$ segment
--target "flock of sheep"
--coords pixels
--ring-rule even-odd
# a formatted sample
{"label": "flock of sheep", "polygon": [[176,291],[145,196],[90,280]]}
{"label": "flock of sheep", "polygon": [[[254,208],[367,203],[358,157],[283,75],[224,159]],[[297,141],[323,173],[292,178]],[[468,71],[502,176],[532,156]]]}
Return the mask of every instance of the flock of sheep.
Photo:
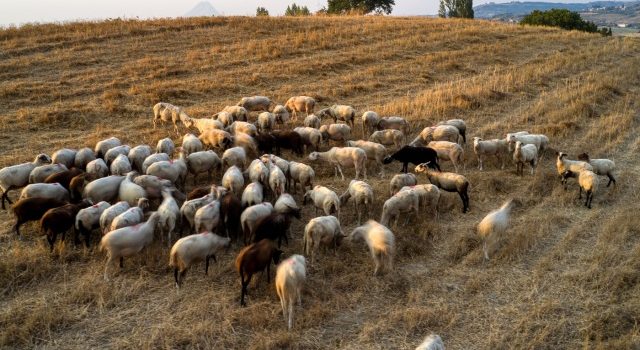
{"label": "flock of sheep", "polygon": [[[12,207],[16,220],[14,228],[19,236],[22,223],[38,220],[52,250],[58,236],[73,230],[76,244],[82,237],[89,248],[92,231],[100,229],[100,249],[108,252],[104,275],[108,279],[110,266],[138,253],[158,238],[170,248],[169,263],[173,268],[176,285],[179,289],[189,267],[198,262],[205,261],[205,273],[218,252],[231,246],[232,240],[244,246],[235,261],[241,280],[241,304],[245,305],[247,288],[253,275],[266,269],[268,282],[271,262],[277,265],[275,284],[288,327],[292,327],[294,302],[301,302],[301,289],[305,281],[307,260],[297,253],[281,261],[281,241],[288,242],[290,225],[293,218],[301,219],[301,208],[294,197],[300,187],[303,206],[310,202],[316,209],[316,216],[306,224],[303,235],[304,253],[314,265],[320,246],[337,247],[346,236],[339,221],[341,207],[351,201],[356,209],[358,226],[348,236],[351,242],[365,241],[375,264],[374,273],[392,269],[395,246],[393,229],[401,218],[425,210],[436,220],[442,191],[459,193],[464,213],[469,210],[469,180],[458,172],[463,170],[467,127],[462,119],[448,120],[423,130],[407,145],[411,125],[402,117],[381,117],[372,110],[362,113],[362,140],[354,140],[356,112],[353,107],[338,104],[315,112],[316,100],[306,96],[291,97],[284,105],[276,105],[266,96],[247,97],[209,118],[192,118],[181,108],[162,101],[153,107],[153,126],[171,121],[177,134],[180,125],[199,134],[184,134],[180,148],[169,137],[158,141],[155,151],[148,145],[127,146],[114,137],[98,142],[93,149],[60,149],[51,156],[38,154],[33,161],[0,169],[3,210],[10,190],[22,188],[19,199]],[[504,168],[506,159],[513,158],[520,176],[526,163],[533,173],[550,140],[546,136],[522,131],[507,134],[506,138],[489,140],[473,137],[473,149],[481,171],[487,157],[496,157]],[[585,205],[589,207],[597,189],[598,175],[606,175],[615,185],[614,163],[607,159],[590,159],[584,153],[579,160],[568,160],[566,154],[558,153],[556,167],[564,185],[569,178],[577,178],[580,190],[587,193]],[[279,157],[283,149],[301,157],[307,152],[309,163],[321,162],[333,166],[335,177],[353,167],[355,172],[345,192],[339,195],[330,188],[314,184],[316,173],[311,165]],[[384,203],[380,222],[369,219],[374,198],[380,197],[366,181],[368,166],[384,177],[384,166],[395,160],[403,164],[401,172],[391,178],[389,196]],[[484,239],[484,258],[489,259],[486,240],[508,230],[510,213],[518,201],[510,199],[499,209],[488,214],[478,225],[477,231]],[[441,338],[432,334],[419,349],[444,349]],[[184,193],[187,179],[191,175],[194,187],[205,174],[209,184]],[[454,172],[441,172],[442,161],[451,162]],[[303,126],[287,130],[303,114]],[[419,173],[425,174],[429,184],[418,184]],[[249,121],[250,112],[259,111],[254,123]],[[409,162],[415,165],[415,174],[407,172]],[[321,125],[323,118],[330,118],[334,123]],[[214,172],[222,174],[219,181],[213,181]],[[185,233],[190,235],[174,240]]]}

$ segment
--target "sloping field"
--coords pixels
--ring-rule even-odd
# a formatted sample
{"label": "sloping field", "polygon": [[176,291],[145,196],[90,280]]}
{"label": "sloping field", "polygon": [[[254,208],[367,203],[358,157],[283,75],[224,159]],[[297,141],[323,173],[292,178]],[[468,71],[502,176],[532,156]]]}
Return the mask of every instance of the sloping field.
{"label": "sloping field", "polygon": [[[617,163],[618,187],[607,188],[603,177],[590,211],[577,201],[575,181],[566,193],[556,178],[554,155],[547,152],[535,176],[516,177],[514,165],[501,170],[493,159],[479,173],[472,147],[466,145],[466,175],[471,183],[471,211],[463,215],[457,194],[444,193],[437,223],[426,216],[396,230],[397,254],[393,273],[372,277],[373,264],[364,244],[343,244],[336,255],[326,251],[309,271],[302,309],[297,309],[294,330],[287,332],[275,290],[264,278],[249,290],[248,308],[239,307],[240,282],[233,265],[238,246],[221,256],[205,277],[201,264],[192,269],[181,292],[176,293],[165,247],[153,246],[146,254],[125,261],[125,268],[109,282],[103,281],[104,254],[67,245],[50,254],[35,224],[27,225],[23,241],[10,231],[14,216],[0,211],[0,348],[236,348],[411,349],[432,331],[441,335],[449,349],[541,349],[578,348],[627,349],[640,347],[640,253],[639,120],[640,42],[632,38],[606,38],[574,32],[473,21],[408,18],[352,17],[344,18],[226,18],[113,22],[34,26],[0,30],[0,167],[27,161],[40,152],[52,153],[56,148],[91,146],[104,137],[117,136],[130,145],[149,144],[168,136],[180,141],[169,126],[152,130],[152,105],[161,100],[185,107],[189,116],[207,117],[244,96],[264,94],[282,103],[291,95],[312,95],[324,106],[336,103],[352,104],[359,112],[374,110],[383,115],[400,115],[412,119],[414,135],[423,127],[448,118],[465,118],[469,137],[502,138],[506,132],[522,130],[549,135],[552,147],[574,156],[586,150],[593,158],[608,157]],[[474,235],[475,224],[510,196],[524,203],[515,213],[511,229],[499,241],[490,261],[483,263],[481,243]],[[387,166],[387,178],[369,177],[377,193],[373,216],[378,219],[388,192],[389,175],[401,167],[396,163]],[[285,253],[301,253],[302,229],[315,212],[309,205],[292,228],[294,239]],[[316,164],[317,182],[344,192],[349,181],[334,180],[331,168]],[[346,234],[356,226],[351,205],[340,216]]]}

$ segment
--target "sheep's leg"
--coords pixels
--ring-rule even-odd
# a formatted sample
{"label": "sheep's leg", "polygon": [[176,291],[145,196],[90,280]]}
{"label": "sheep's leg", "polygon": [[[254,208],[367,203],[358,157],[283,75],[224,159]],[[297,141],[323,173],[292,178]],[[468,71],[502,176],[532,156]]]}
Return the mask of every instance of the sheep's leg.
{"label": "sheep's leg", "polygon": [[19,235],[20,237],[20,233],[19,229],[21,225],[23,222],[19,219],[17,219],[16,223],[13,228],[15,231],[18,237]]}
{"label": "sheep's leg", "polygon": [[120,257],[119,264],[119,266],[122,270],[124,267],[123,261],[124,261],[123,257]]}
{"label": "sheep's leg", "polygon": [[179,273],[177,266],[175,269],[174,267],[174,278],[177,290],[178,289],[180,288]]}
{"label": "sheep's leg", "polygon": [[6,190],[3,191],[2,198],[2,209],[5,210],[5,199],[9,204],[13,204],[13,203],[10,198],[9,199],[8,193],[12,188],[13,190],[13,186],[9,186]]}
{"label": "sheep's leg", "polygon": [[374,260],[375,266],[373,275],[376,276],[378,273],[380,265],[380,258],[377,252],[376,254],[375,252],[374,256]]}
{"label": "sheep's leg", "polygon": [[[337,168],[340,173],[342,179],[344,182],[345,178],[344,175],[340,166],[339,164],[337,167]],[[358,176],[358,172],[356,168],[356,179]]]}
{"label": "sheep's leg", "polygon": [[288,314],[289,312],[288,321],[288,327],[289,331],[292,327],[293,317],[293,306],[294,308],[293,302],[293,298],[289,298],[289,307]]}
{"label": "sheep's leg", "polygon": [[53,252],[54,248],[55,240],[56,242],[56,237],[57,235],[53,233],[49,232],[48,232],[47,236],[47,240],[50,246],[50,252]]}
{"label": "sheep's leg", "polygon": [[251,278],[251,276],[249,276],[245,282],[244,277],[241,276],[241,282],[242,286],[241,291],[241,306],[246,306],[245,297],[245,295],[248,295],[247,288],[250,282]]}
{"label": "sheep's leg", "polygon": [[109,267],[112,263],[112,257],[109,253],[105,267],[104,273],[104,277],[105,281],[107,281],[109,280],[108,275],[108,271]]}
{"label": "sheep's leg", "polygon": [[610,174],[607,174],[608,179],[609,177],[609,182],[608,182],[607,186],[608,188],[613,181],[614,186],[616,186],[616,181],[614,177]]}
{"label": "sheep's leg", "polygon": [[581,199],[582,193],[582,188],[580,185],[579,190],[579,195],[578,199]]}
{"label": "sheep's leg", "polygon": [[205,275],[208,275],[209,261],[209,260],[211,256],[209,255],[208,255],[205,260]]}
{"label": "sheep's leg", "polygon": [[486,239],[483,243],[483,247],[484,259],[488,261],[489,259],[487,246]]}

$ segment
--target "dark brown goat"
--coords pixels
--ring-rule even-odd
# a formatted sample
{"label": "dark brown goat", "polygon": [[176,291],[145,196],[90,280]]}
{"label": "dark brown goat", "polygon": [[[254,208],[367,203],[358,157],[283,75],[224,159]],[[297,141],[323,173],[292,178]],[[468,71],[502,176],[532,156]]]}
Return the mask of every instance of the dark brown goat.
{"label": "dark brown goat", "polygon": [[43,215],[50,209],[59,207],[68,203],[67,202],[48,198],[43,198],[33,197],[20,200],[11,207],[16,218],[16,222],[13,228],[18,236],[20,234],[19,227],[23,224],[30,221],[40,220]]}
{"label": "dark brown goat", "polygon": [[59,183],[68,190],[70,190],[70,184],[73,178],[83,173],[83,171],[74,167],[59,173],[52,174],[45,179],[44,183]]}
{"label": "dark brown goat", "polygon": [[301,136],[297,132],[291,131],[274,131],[273,135],[276,141],[276,152],[279,156],[281,147],[282,148],[291,150],[299,156],[303,156],[303,148],[304,144]]}
{"label": "dark brown goat", "polygon": [[[53,251],[54,245],[57,238],[58,234],[62,234],[62,240],[65,239],[66,232],[74,226],[75,218],[77,214],[80,210],[91,206],[91,202],[87,200],[84,200],[77,204],[66,204],[56,208],[49,209],[42,217],[40,221],[40,225],[41,233],[47,236],[47,241],[49,242],[51,251]],[[78,244],[77,234],[75,243]]]}
{"label": "dark brown goat", "polygon": [[279,263],[282,251],[276,248],[271,240],[265,239],[255,243],[251,244],[243,248],[239,253],[235,262],[236,268],[241,277],[241,298],[240,300],[241,306],[246,306],[244,298],[247,293],[247,288],[253,275],[258,272],[267,270],[267,283],[270,283],[270,269],[271,261],[276,265]]}
{"label": "dark brown goat", "polygon": [[287,246],[288,244],[287,232],[291,223],[291,214],[273,213],[258,222],[254,234],[254,242],[257,242],[263,239],[269,239],[273,241],[278,240],[278,249],[281,245],[283,237]]}
{"label": "dark brown goat", "polygon": [[242,212],[242,208],[241,201],[232,193],[230,192],[221,198],[220,214],[226,234],[229,237],[234,241],[238,240],[240,224],[240,219]]}

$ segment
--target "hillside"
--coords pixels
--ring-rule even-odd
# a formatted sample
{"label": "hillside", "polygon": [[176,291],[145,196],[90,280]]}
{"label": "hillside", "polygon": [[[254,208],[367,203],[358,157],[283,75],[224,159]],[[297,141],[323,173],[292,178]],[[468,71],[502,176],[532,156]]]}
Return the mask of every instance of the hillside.
{"label": "hillside", "polygon": [[[480,21],[377,17],[215,18],[40,25],[0,30],[0,167],[30,161],[36,153],[94,145],[98,140],[115,135],[130,145],[153,144],[165,136],[181,142],[170,126],[152,129],[152,105],[161,100],[182,106],[193,117],[206,117],[245,96],[265,94],[282,103],[292,95],[313,95],[322,107],[337,103],[352,104],[359,113],[372,109],[383,115],[402,115],[413,121],[411,138],[424,127],[449,118],[464,118],[468,124],[465,175],[470,181],[471,212],[462,215],[459,197],[451,193],[443,193],[437,222],[425,215],[394,231],[398,241],[393,273],[372,277],[372,260],[364,245],[345,242],[336,253],[324,251],[311,269],[292,332],[287,331],[273,285],[260,278],[257,287],[250,286],[247,308],[239,308],[240,282],[233,263],[238,246],[219,256],[205,277],[203,263],[192,268],[180,293],[176,293],[165,247],[157,244],[141,256],[125,260],[124,269],[108,282],[103,281],[104,253],[67,244],[51,254],[35,223],[24,226],[21,241],[12,233],[13,215],[0,210],[0,348],[167,348],[264,349],[278,348],[333,349],[413,349],[430,332],[440,333],[448,349],[627,349],[640,347],[640,227],[638,189],[640,42],[633,39]],[[493,158],[478,172],[471,137],[496,138],[517,130],[548,134],[552,148],[574,156],[587,151],[592,157],[616,160],[618,187],[609,189],[602,178],[590,211],[577,200],[575,182],[565,192],[556,177],[555,157],[548,151],[535,174],[518,177],[511,162],[503,171]],[[495,244],[491,260],[483,263],[481,241],[473,234],[476,223],[511,196],[524,203],[514,214],[511,230]],[[398,163],[387,165],[385,178],[369,173],[376,195],[372,216],[379,220],[383,201],[387,198],[390,175],[401,169]],[[286,255],[302,251],[302,231],[315,209],[305,206],[302,221],[294,221],[290,246],[284,248]],[[349,182],[336,180],[330,167],[315,163],[317,182],[343,192]],[[356,226],[351,203],[342,210],[343,231],[348,234]],[[454,169],[449,162],[443,162],[444,171]],[[288,159],[307,161],[286,153]]]}

